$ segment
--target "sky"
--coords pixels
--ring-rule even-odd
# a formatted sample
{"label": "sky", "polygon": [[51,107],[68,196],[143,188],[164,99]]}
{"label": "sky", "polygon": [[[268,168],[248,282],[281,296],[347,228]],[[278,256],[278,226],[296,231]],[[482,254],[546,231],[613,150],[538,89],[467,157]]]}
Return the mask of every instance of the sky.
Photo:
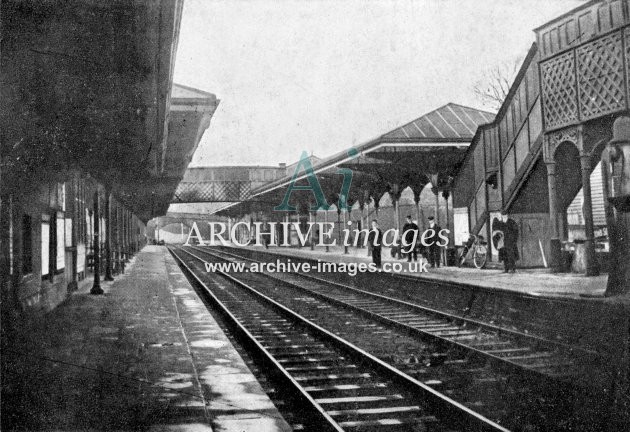
{"label": "sky", "polygon": [[246,165],[272,165],[295,162],[303,151],[325,157],[378,136],[449,102],[487,109],[473,92],[474,83],[482,81],[488,69],[523,58],[534,40],[534,28],[582,3],[574,0],[496,0],[357,1],[351,0],[322,1],[254,0],[185,0],[174,77],[174,82],[214,93],[221,102],[189,166]]}

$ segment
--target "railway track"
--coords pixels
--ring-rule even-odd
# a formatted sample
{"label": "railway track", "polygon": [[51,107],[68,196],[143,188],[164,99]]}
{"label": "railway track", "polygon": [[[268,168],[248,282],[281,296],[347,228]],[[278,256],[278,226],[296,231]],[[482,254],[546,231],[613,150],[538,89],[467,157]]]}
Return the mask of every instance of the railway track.
{"label": "railway track", "polygon": [[[575,419],[569,402],[576,393],[584,390],[573,387],[570,381],[574,358],[567,354],[570,347],[534,336],[520,333],[437,311],[396,299],[339,284],[310,275],[300,274],[265,274],[244,272],[233,275],[240,280],[257,287],[276,300],[318,322],[326,322],[326,327],[341,336],[347,337],[395,367],[452,397],[467,406],[502,424],[525,430],[550,430],[547,425],[554,424],[554,430],[570,430],[578,424],[582,430],[596,430],[595,422],[588,407]],[[250,260],[229,252],[195,248],[196,252],[217,260]],[[367,329],[380,337],[365,339],[362,334],[348,334],[344,327]],[[349,311],[355,312],[365,319],[350,319]],[[381,339],[394,338],[395,343],[380,343]],[[291,294],[285,290],[301,291],[303,295]],[[337,323],[346,318],[345,326]],[[428,346],[417,341],[429,342]]]}
{"label": "railway track", "polygon": [[170,250],[188,275],[231,323],[247,346],[254,350],[267,366],[301,402],[306,414],[304,428],[320,431],[366,430],[407,431],[506,431],[507,429],[468,408],[413,377],[408,375],[266,295],[258,289],[228,274],[222,273],[223,280],[218,280],[217,275],[206,273],[203,266],[205,259],[196,252],[179,248]]}
{"label": "railway track", "polygon": [[[280,273],[264,275],[308,292],[319,297],[367,315],[386,323],[417,334],[422,337],[445,343],[483,357],[493,364],[517,372],[569,380],[585,365],[592,367],[601,360],[598,354],[589,350],[487,323],[434,309],[389,296],[368,291],[305,273]],[[255,261],[249,258],[223,250],[211,252],[227,260],[235,260]],[[206,253],[211,253],[207,249],[195,248]]]}

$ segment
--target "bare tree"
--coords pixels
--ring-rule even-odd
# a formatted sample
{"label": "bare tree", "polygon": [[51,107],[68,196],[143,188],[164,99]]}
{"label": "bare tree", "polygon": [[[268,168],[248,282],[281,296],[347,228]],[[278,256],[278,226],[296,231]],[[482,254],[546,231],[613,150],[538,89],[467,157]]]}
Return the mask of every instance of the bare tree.
{"label": "bare tree", "polygon": [[518,57],[509,61],[505,61],[495,66],[489,68],[484,71],[483,78],[476,82],[473,87],[473,92],[482,104],[495,110],[500,108],[507,95],[519,69],[523,61],[523,57]]}

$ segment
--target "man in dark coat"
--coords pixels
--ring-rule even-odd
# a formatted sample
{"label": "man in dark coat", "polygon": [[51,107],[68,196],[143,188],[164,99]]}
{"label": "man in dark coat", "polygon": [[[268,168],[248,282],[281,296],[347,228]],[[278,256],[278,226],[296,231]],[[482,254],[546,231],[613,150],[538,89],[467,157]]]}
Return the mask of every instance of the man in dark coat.
{"label": "man in dark coat", "polygon": [[441,248],[437,243],[440,239],[438,235],[441,230],[441,227],[435,223],[433,215],[428,217],[429,225],[429,229],[432,230],[431,235],[427,235],[425,242],[428,246],[428,261],[431,267],[438,267],[439,269],[441,258]]}
{"label": "man in dark coat", "polygon": [[372,220],[372,228],[368,235],[368,243],[371,247],[372,251],[372,260],[375,265],[379,268],[381,267],[381,255],[382,249],[383,233],[379,228],[377,220]]}
{"label": "man in dark coat", "polygon": [[506,226],[504,244],[506,250],[505,253],[505,271],[509,271],[516,272],[516,262],[519,258],[519,254],[517,245],[519,228],[516,221],[508,216],[505,222]]}
{"label": "man in dark coat", "polygon": [[519,258],[518,245],[517,247],[518,237],[518,225],[516,221],[508,217],[506,213],[502,211],[502,215],[500,219],[494,218],[492,225],[492,240],[495,247],[499,253],[499,260],[504,262],[504,271],[507,273],[511,271],[516,272],[516,262]]}
{"label": "man in dark coat", "polygon": [[411,216],[409,214],[406,219],[406,222],[403,226],[402,234],[403,242],[401,246],[403,250],[407,250],[410,251],[406,253],[408,262],[412,262],[412,256],[414,261],[417,261],[417,257],[416,242],[418,238],[418,232],[419,228],[412,220]]}

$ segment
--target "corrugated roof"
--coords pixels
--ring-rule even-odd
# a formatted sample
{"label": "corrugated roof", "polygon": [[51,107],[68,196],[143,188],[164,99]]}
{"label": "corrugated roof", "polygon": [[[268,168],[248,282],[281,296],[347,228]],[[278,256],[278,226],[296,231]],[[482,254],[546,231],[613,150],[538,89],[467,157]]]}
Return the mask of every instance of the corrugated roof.
{"label": "corrugated roof", "polygon": [[465,138],[472,139],[478,126],[491,122],[494,118],[494,114],[492,113],[452,103],[449,103],[387,133],[382,136],[382,140],[391,139],[417,139],[421,141],[436,139],[458,139]]}

